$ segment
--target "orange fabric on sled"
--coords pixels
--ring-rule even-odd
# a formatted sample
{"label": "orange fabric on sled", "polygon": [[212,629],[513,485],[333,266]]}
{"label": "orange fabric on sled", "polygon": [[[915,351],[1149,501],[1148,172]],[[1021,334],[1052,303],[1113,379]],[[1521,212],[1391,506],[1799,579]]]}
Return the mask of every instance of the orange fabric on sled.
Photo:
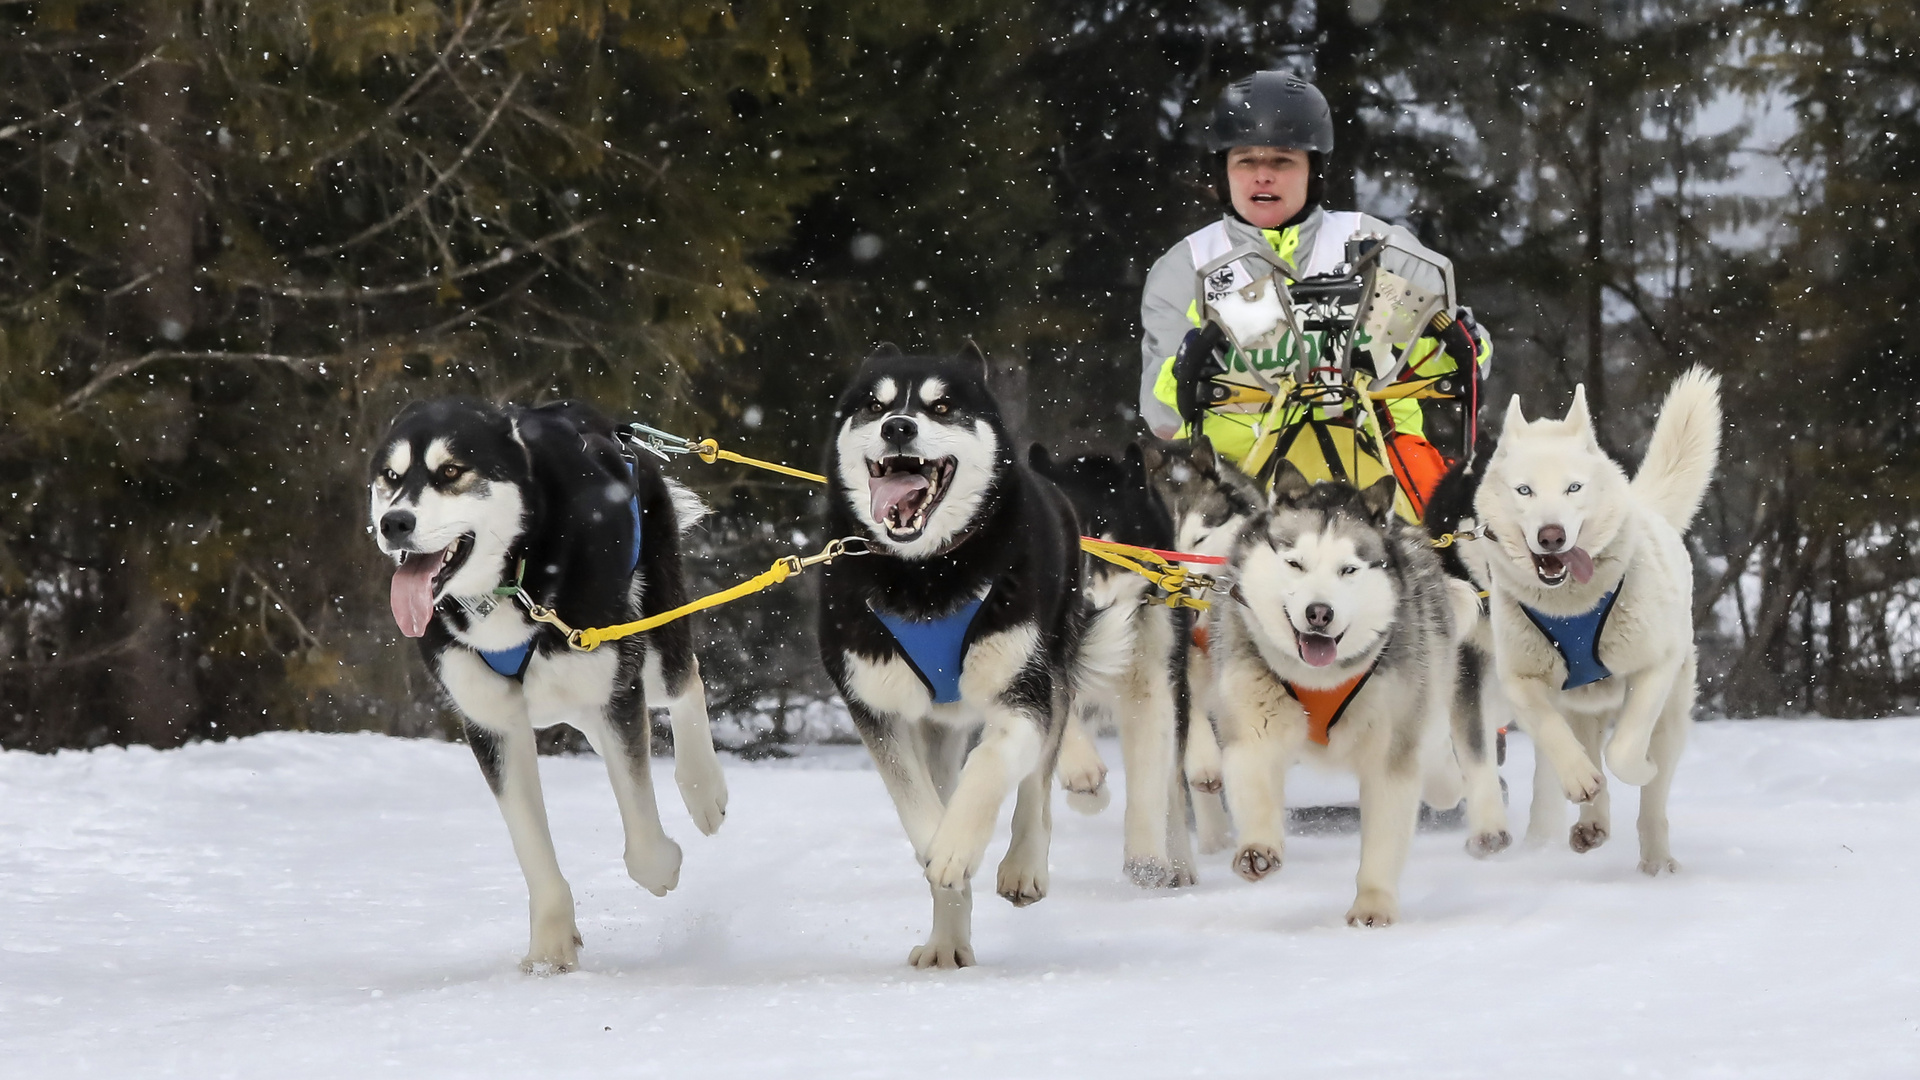
{"label": "orange fabric on sled", "polygon": [[1391,435],[1388,441],[1388,456],[1392,470],[1403,491],[1407,493],[1420,517],[1424,519],[1426,506],[1434,490],[1449,468],[1446,459],[1433,444],[1421,437],[1403,433]]}

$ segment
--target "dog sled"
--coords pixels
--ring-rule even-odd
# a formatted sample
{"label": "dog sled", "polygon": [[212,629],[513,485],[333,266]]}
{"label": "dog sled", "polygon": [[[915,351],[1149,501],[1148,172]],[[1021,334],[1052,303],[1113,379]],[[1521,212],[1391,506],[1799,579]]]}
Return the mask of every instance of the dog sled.
{"label": "dog sled", "polygon": [[[1363,488],[1391,473],[1399,483],[1396,510],[1409,522],[1424,523],[1426,502],[1445,471],[1474,457],[1478,391],[1474,360],[1456,360],[1455,370],[1422,374],[1438,351],[1430,342],[1450,343],[1447,355],[1475,352],[1471,335],[1453,319],[1457,304],[1451,265],[1393,234],[1358,234],[1347,241],[1345,260],[1330,273],[1302,278],[1266,244],[1241,244],[1198,269],[1206,330],[1243,357],[1276,356],[1274,364],[1248,363],[1201,372],[1193,397],[1196,412],[1256,414],[1254,446],[1242,462],[1243,470],[1270,487],[1279,462],[1289,461],[1311,480],[1343,480]],[[1412,406],[1425,420],[1421,434],[1404,431],[1395,418]]]}
{"label": "dog sled", "polygon": [[[1207,412],[1255,414],[1254,440],[1241,469],[1270,492],[1281,461],[1289,462],[1310,481],[1342,481],[1363,489],[1389,474],[1396,479],[1395,513],[1410,523],[1428,526],[1427,510],[1436,485],[1452,470],[1471,465],[1478,447],[1479,341],[1455,316],[1458,304],[1452,265],[1399,235],[1364,233],[1347,239],[1343,261],[1327,274],[1303,276],[1263,242],[1241,244],[1197,269],[1203,330],[1244,357],[1274,357],[1273,364],[1247,363],[1201,371],[1191,397],[1195,414],[1182,418],[1194,432]],[[1312,831],[1352,828],[1354,813],[1350,807],[1296,807],[1296,824]],[[1422,827],[1452,827],[1464,818],[1459,810],[1438,812],[1422,806]],[[1417,408],[1421,432],[1403,431],[1397,417]],[[1505,728],[1496,735],[1496,764],[1505,764]],[[1440,356],[1453,357],[1452,370],[1431,370]]]}

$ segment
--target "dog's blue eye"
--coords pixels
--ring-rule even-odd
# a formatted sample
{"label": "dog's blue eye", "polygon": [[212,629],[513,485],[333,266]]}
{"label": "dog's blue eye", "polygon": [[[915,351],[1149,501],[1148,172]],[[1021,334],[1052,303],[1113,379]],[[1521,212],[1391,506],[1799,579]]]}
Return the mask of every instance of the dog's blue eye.
{"label": "dog's blue eye", "polygon": [[1569,485],[1566,490],[1569,494],[1581,491],[1583,484],[1579,482],[1574,482]]}
{"label": "dog's blue eye", "polygon": [[1517,493],[1522,496],[1529,497],[1534,493],[1529,485],[1521,485],[1516,488]]}
{"label": "dog's blue eye", "polygon": [[1348,565],[1342,567],[1339,572],[1341,576],[1350,576],[1359,572],[1359,567]]}

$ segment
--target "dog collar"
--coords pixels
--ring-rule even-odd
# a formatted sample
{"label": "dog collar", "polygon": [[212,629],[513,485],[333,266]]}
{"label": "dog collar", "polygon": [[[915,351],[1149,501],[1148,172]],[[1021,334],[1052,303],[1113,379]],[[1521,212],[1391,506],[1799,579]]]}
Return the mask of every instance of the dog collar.
{"label": "dog collar", "polygon": [[515,578],[510,582],[505,582],[495,587],[487,594],[476,596],[456,596],[451,598],[472,617],[477,619],[484,618],[495,610],[504,602],[520,596],[527,562],[522,558],[517,561]]}
{"label": "dog collar", "polygon": [[1328,746],[1331,727],[1338,722],[1375,670],[1375,666],[1371,665],[1349,681],[1327,689],[1304,688],[1282,679],[1282,685],[1286,692],[1301,705],[1307,716],[1309,738],[1318,745]]}
{"label": "dog collar", "polygon": [[1518,606],[1561,656],[1567,668],[1567,676],[1561,689],[1570,690],[1610,678],[1613,674],[1598,656],[1598,642],[1623,584],[1624,580],[1602,596],[1594,608],[1584,613],[1572,616],[1557,616],[1545,614],[1523,604]]}

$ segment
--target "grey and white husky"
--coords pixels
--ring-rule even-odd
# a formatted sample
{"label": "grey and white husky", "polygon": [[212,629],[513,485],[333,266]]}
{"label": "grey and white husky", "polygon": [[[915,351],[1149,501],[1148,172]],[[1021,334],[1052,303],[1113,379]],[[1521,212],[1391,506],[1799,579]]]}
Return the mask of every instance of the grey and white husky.
{"label": "grey and white husky", "polygon": [[678,884],[682,850],[662,829],[651,784],[648,700],[670,707],[680,792],[698,828],[710,835],[724,819],[728,795],[710,735],[704,692],[687,622],[678,622],[586,652],[574,652],[553,627],[532,622],[511,596],[516,587],[575,627],[608,626],[667,610],[687,600],[679,553],[680,534],[705,512],[696,496],[664,479],[648,460],[623,461],[610,422],[587,406],[563,402],[527,409],[456,398],[417,402],[400,413],[371,457],[370,512],[380,549],[396,561],[391,587],[392,614],[404,635],[417,640],[427,667],[462,717],[466,737],[501,808],[530,893],[530,947],[521,965],[528,971],[565,971],[575,966],[580,943],[570,888],[561,873],[547,824],[536,757],[534,730],[565,721],[581,732],[605,760],[625,831],[625,866],[635,882],[661,896]]}
{"label": "grey and white husky", "polygon": [[[1494,654],[1501,682],[1540,758],[1550,764],[1564,798],[1582,806],[1570,840],[1575,851],[1587,851],[1605,841],[1610,831],[1606,785],[1599,760],[1622,782],[1641,787],[1639,819],[1640,869],[1651,875],[1678,870],[1669,843],[1666,802],[1691,719],[1697,672],[1692,620],[1692,570],[1682,535],[1697,510],[1716,465],[1721,417],[1717,376],[1697,366],[1675,380],[1661,409],[1643,462],[1633,479],[1597,445],[1582,386],[1564,419],[1526,420],[1517,395],[1509,405],[1500,440],[1474,501],[1488,536],[1475,544],[1489,579]],[[1544,797],[1537,782],[1530,840],[1558,828],[1564,802]]]}
{"label": "grey and white husky", "polygon": [[[1218,457],[1208,439],[1202,437],[1189,441],[1165,441],[1146,437],[1139,442],[1150,484],[1175,521],[1175,549],[1229,559],[1243,527],[1267,511],[1268,495],[1255,481]],[[1215,612],[1195,621],[1188,653],[1189,710],[1183,749],[1182,769],[1189,786],[1199,849],[1208,854],[1224,850],[1232,843],[1232,827],[1223,798],[1211,632]],[[1227,601],[1215,596],[1214,607]]]}
{"label": "grey and white husky", "polygon": [[828,525],[831,536],[866,538],[872,554],[835,561],[821,575],[818,637],[822,658],[889,791],[933,893],[933,932],[908,958],[916,968],[972,965],[971,879],[983,859],[1002,803],[1017,788],[1012,843],[998,870],[998,893],[1017,906],[1034,903],[1047,892],[1051,778],[1078,658],[1083,622],[1078,531],[1073,509],[1057,488],[1018,460],[987,383],[984,358],[971,346],[958,357],[907,356],[888,346],[867,359],[838,402],[832,439]]}
{"label": "grey and white husky", "polygon": [[[1197,882],[1186,815],[1186,792],[1176,761],[1182,739],[1180,719],[1188,698],[1189,611],[1156,602],[1161,594],[1141,575],[1104,561],[1088,559],[1084,588],[1089,609],[1081,669],[1056,771],[1074,807],[1093,813],[1105,807],[1105,767],[1089,734],[1088,710],[1103,706],[1116,720],[1128,782],[1124,819],[1124,873],[1137,885],[1148,888],[1189,886]],[[1040,445],[1032,447],[1028,461],[1035,471],[1057,483],[1073,505],[1084,536],[1167,550],[1174,544],[1174,522],[1149,483],[1140,447],[1129,444],[1122,456],[1084,455],[1056,460]]]}
{"label": "grey and white husky", "polygon": [[[1478,606],[1471,587],[1447,577],[1424,532],[1394,515],[1395,483],[1390,476],[1361,491],[1339,482],[1310,483],[1289,463],[1281,462],[1273,490],[1274,506],[1244,526],[1234,544],[1235,601],[1217,606],[1213,645],[1225,791],[1240,838],[1233,868],[1251,881],[1277,872],[1284,858],[1285,772],[1302,757],[1352,770],[1359,779],[1361,851],[1356,898],[1345,918],[1350,925],[1385,926],[1399,919],[1398,884],[1416,826],[1424,782],[1430,804],[1448,806],[1458,801],[1458,776],[1447,756],[1448,717],[1455,684],[1458,629]],[[1453,790],[1440,790],[1451,775]]]}

